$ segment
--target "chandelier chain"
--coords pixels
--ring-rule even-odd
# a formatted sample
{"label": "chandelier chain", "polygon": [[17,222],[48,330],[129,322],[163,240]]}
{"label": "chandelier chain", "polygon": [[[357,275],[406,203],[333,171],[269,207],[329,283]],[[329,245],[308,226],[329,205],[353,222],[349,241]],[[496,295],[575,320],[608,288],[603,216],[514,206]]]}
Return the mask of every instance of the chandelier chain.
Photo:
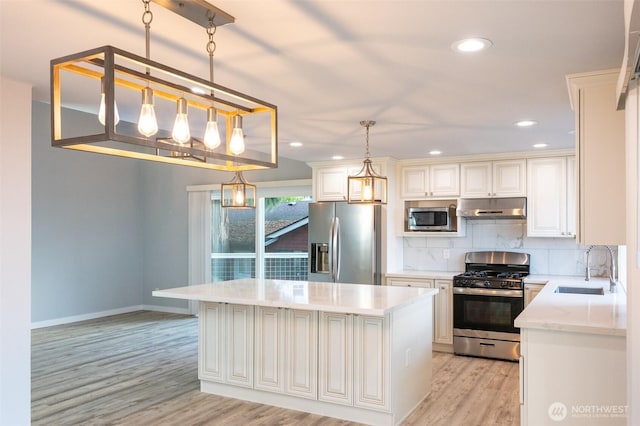
{"label": "chandelier chain", "polygon": [[213,38],[217,30],[217,27],[214,22],[215,14],[209,18],[209,24],[206,29],[206,32],[208,36],[208,41],[206,46],[206,50],[209,54],[210,76],[210,81],[213,82],[214,80],[213,61],[213,57],[217,46]]}
{"label": "chandelier chain", "polygon": [[[216,16],[214,12],[213,16],[209,16],[209,23],[206,32],[208,36],[208,41],[206,46],[206,50],[209,55],[209,60],[210,82],[213,83],[214,81],[214,53],[216,49],[216,44],[213,38],[217,30],[217,26],[215,25],[214,20]],[[214,97],[214,91],[215,90],[211,89],[211,96]]]}
{"label": "chandelier chain", "polygon": [[366,158],[368,159],[370,158],[369,141],[369,130],[370,126],[368,124],[366,127]]}
{"label": "chandelier chain", "polygon": [[[150,60],[150,25],[153,20],[153,14],[150,10],[150,0],[142,0],[144,7],[144,11],[142,17],[142,21],[145,26],[145,43],[146,59]],[[148,67],[146,71],[148,75],[150,73],[150,69]]]}
{"label": "chandelier chain", "polygon": [[369,139],[369,130],[371,126],[375,125],[376,122],[371,120],[365,120],[360,122],[360,124],[366,128],[366,149],[365,156],[366,160],[370,160]]}

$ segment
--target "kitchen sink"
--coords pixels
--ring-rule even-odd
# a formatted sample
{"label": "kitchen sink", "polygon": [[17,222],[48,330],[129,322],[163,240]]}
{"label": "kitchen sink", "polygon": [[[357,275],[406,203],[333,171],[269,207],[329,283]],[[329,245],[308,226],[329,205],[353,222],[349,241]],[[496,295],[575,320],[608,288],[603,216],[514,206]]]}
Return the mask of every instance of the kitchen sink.
{"label": "kitchen sink", "polygon": [[604,295],[604,288],[583,287],[559,286],[555,289],[555,293],[579,294],[596,295]]}

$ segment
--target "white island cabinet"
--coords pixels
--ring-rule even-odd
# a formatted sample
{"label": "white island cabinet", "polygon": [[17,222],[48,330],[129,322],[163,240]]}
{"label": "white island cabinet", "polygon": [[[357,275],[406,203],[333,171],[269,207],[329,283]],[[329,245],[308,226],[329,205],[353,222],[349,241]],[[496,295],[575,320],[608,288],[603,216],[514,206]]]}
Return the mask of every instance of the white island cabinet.
{"label": "white island cabinet", "polygon": [[199,378],[203,392],[221,395],[374,425],[397,425],[430,393],[433,308],[433,296],[439,291],[435,289],[275,280],[242,279],[230,281],[154,291],[153,296],[196,300],[200,302],[199,332]]}
{"label": "white island cabinet", "polygon": [[[530,275],[526,280],[536,284],[548,282],[535,298],[515,320],[515,325],[521,329],[520,386],[521,420],[522,426],[555,425],[582,426],[593,425],[627,425],[626,370],[626,297],[624,293],[610,293],[608,279],[593,279],[586,283],[583,277],[552,277],[544,280]],[[605,295],[593,295],[562,293],[555,293],[557,286],[576,287],[597,287],[605,289]]]}

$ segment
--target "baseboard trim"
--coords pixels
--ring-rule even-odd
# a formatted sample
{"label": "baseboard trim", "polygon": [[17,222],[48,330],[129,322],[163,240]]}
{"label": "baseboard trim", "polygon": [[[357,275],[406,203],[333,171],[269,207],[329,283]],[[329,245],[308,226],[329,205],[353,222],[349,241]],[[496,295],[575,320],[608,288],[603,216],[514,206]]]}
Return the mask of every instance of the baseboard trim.
{"label": "baseboard trim", "polygon": [[188,315],[189,311],[188,308],[179,308],[166,306],[148,305],[136,305],[104,311],[90,313],[47,320],[34,322],[31,323],[31,329],[36,329],[66,324],[88,320],[127,313],[144,310]]}
{"label": "baseboard trim", "polygon": [[179,314],[190,315],[189,308],[180,308],[167,306],[151,305],[142,305],[141,310],[145,310],[170,313]]}
{"label": "baseboard trim", "polygon": [[449,353],[453,353],[453,345],[451,344],[433,343],[433,351]]}

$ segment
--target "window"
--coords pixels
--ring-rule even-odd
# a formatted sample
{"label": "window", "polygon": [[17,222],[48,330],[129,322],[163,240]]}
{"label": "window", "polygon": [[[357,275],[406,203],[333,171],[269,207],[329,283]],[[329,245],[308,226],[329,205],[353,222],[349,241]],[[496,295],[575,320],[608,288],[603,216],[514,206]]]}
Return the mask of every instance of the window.
{"label": "window", "polygon": [[217,198],[212,199],[211,248],[211,277],[213,282],[242,278],[255,278],[255,264],[256,254],[255,250],[256,232],[256,209],[234,209],[222,208],[219,193]]}
{"label": "window", "polygon": [[[308,268],[308,207],[311,190],[310,185],[300,185],[288,187],[279,187],[275,186],[264,188],[258,185],[258,200],[256,209],[221,209],[219,190],[210,190],[210,207],[196,206],[192,208],[211,212],[206,214],[210,219],[210,252],[205,255],[210,257],[210,270],[205,272],[203,282],[212,282],[243,278],[256,278],[298,280],[306,280]],[[197,228],[191,232],[192,239],[200,238],[200,230],[209,231],[208,226]],[[199,246],[190,241],[190,250],[202,252],[209,244]],[[195,280],[190,280],[190,284],[197,284],[198,274],[193,274]]]}
{"label": "window", "polygon": [[307,280],[308,270],[308,205],[311,199],[304,197],[273,197],[264,199],[264,267],[264,278],[271,279],[300,280]]}

